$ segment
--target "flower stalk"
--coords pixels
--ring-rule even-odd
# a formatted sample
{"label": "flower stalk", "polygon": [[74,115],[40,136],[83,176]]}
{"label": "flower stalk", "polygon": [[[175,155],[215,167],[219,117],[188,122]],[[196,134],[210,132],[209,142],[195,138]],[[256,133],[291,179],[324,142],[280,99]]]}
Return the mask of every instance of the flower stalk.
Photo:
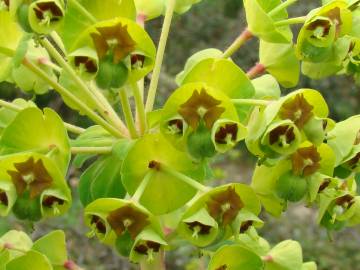
{"label": "flower stalk", "polygon": [[122,108],[127,126],[129,130],[131,138],[135,138],[138,137],[138,136],[135,125],[134,119],[132,113],[131,106],[130,106],[127,94],[126,89],[120,89],[119,91],[119,95]]}
{"label": "flower stalk", "polygon": [[304,16],[300,17],[290,18],[288,19],[275,22],[275,26],[279,27],[284,26],[296,24],[301,24],[305,23],[307,18],[306,16]]}
{"label": "flower stalk", "polygon": [[258,76],[259,75],[263,74],[266,70],[266,68],[263,64],[259,63],[258,62],[255,66],[250,69],[247,73],[248,78],[251,79],[252,79]]}
{"label": "flower stalk", "polygon": [[168,38],[170,30],[172,20],[175,8],[176,0],[169,0],[166,11],[165,16],[159,43],[154,68],[147,98],[146,102],[145,111],[148,112],[152,111],[155,101],[156,94],[158,86],[161,70]]}
{"label": "flower stalk", "polygon": [[279,5],[268,13],[268,15],[272,17],[274,16],[288,7],[296,3],[299,0],[286,0],[286,1]]}
{"label": "flower stalk", "polygon": [[147,128],[147,124],[146,115],[145,109],[142,96],[141,90],[138,84],[136,83],[132,83],[131,85],[131,89],[135,100],[137,116],[137,120],[139,128],[140,135],[143,135],[145,132]]}
{"label": "flower stalk", "polygon": [[223,58],[225,59],[230,57],[236,52],[249,40],[253,37],[253,35],[249,30],[247,27],[239,36],[229,47],[223,54],[222,57]]}
{"label": "flower stalk", "polygon": [[260,106],[267,106],[272,102],[267,100],[247,99],[232,99],[232,103],[235,105],[243,105]]}
{"label": "flower stalk", "polygon": [[110,154],[112,151],[112,147],[71,147],[71,153],[75,155],[78,154]]}

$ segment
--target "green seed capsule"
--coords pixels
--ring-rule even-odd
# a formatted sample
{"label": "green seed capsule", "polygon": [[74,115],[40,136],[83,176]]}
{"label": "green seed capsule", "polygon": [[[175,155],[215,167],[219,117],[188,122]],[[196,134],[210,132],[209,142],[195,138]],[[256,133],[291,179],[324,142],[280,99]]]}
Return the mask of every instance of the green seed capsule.
{"label": "green seed capsule", "polygon": [[123,86],[126,82],[128,78],[129,73],[128,69],[124,63],[122,62],[115,64],[109,59],[105,59],[101,61],[100,60],[100,64],[98,73],[96,78],[96,82],[99,88],[106,89],[115,88],[119,88]]}
{"label": "green seed capsule", "polygon": [[39,197],[34,199],[30,199],[28,193],[24,193],[23,196],[19,197],[18,198],[14,205],[12,210],[13,210],[14,215],[19,219],[24,220],[37,221],[41,219],[42,213],[41,215],[40,199]]}
{"label": "green seed capsule", "polygon": [[215,155],[216,152],[214,144],[212,140],[211,131],[210,131],[205,127],[204,123],[200,123],[199,126],[196,131],[190,134],[187,141],[188,150],[191,155],[192,156],[197,159],[209,158]]}
{"label": "green seed capsule", "polygon": [[297,202],[301,200],[305,195],[307,191],[307,184],[306,180],[302,177],[294,175],[290,172],[281,176],[277,182],[276,187],[276,191],[278,196],[283,199],[289,201],[293,202]]}

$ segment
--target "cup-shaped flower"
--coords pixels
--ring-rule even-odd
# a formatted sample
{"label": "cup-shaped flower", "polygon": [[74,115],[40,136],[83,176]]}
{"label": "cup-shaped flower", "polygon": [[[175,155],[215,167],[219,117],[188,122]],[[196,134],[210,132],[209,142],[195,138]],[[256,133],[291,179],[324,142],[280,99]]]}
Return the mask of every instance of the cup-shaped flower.
{"label": "cup-shaped flower", "polygon": [[86,80],[92,80],[97,74],[99,67],[99,63],[96,51],[88,47],[82,47],[84,48],[80,48],[69,54],[68,59],[68,60],[80,76],[81,77]]}
{"label": "cup-shaped flower", "polygon": [[346,1],[332,1],[322,7],[312,11],[308,16],[306,21],[299,34],[297,44],[297,54],[300,59],[311,62],[316,62],[329,61],[329,59],[333,59],[337,55],[333,55],[333,49],[337,40],[345,35],[349,34],[352,28],[352,16],[351,12],[348,8]]}
{"label": "cup-shaped flower", "polygon": [[[69,207],[71,203],[71,194],[69,189],[62,174],[53,161],[44,155],[33,153],[20,154],[10,155],[2,157],[0,170],[1,172],[1,197],[2,215],[7,215],[11,207],[16,216],[20,219],[26,219],[36,221],[43,217],[57,216],[64,213]],[[4,205],[10,208],[4,209]]]}
{"label": "cup-shaped flower", "polygon": [[[191,134],[191,138],[195,140],[197,138],[196,133],[202,138],[203,143],[214,149],[214,145],[212,142],[211,135],[215,122],[221,119],[226,119],[235,122],[239,122],[236,110],[230,99],[222,93],[210,87],[203,83],[190,83],[184,85],[176,90],[170,97],[166,103],[163,110],[160,125],[160,129],[164,136],[168,139],[178,148],[184,151],[189,145],[188,139]],[[187,125],[182,124],[183,127],[187,127],[180,133],[173,132],[173,119],[179,119]],[[192,142],[190,146],[195,146]]]}
{"label": "cup-shaped flower", "polygon": [[206,246],[212,243],[216,239],[218,232],[218,225],[216,221],[211,217],[206,209],[202,208],[192,215],[185,215],[181,221],[179,225],[178,230],[179,234],[187,240],[194,245],[202,247]]}
{"label": "cup-shaped flower", "polygon": [[[279,155],[287,155],[295,152],[299,146],[302,140],[302,137],[300,132],[296,125],[290,120],[280,120],[282,121],[277,121],[270,125],[264,134],[261,140],[261,144],[260,148],[264,148],[264,152],[270,152],[266,155],[272,156],[274,154],[270,153],[273,152]],[[265,150],[269,149],[271,152]]]}
{"label": "cup-shaped flower", "polygon": [[85,224],[91,228],[91,230],[88,235],[91,237],[96,236],[103,243],[111,246],[124,244],[124,246],[131,246],[134,244],[137,237],[144,229],[150,228],[160,235],[162,234],[160,226],[154,216],[147,210],[145,208],[134,202],[120,199],[110,198],[102,198],[94,201],[87,205],[85,209]]}
{"label": "cup-shaped flower", "polygon": [[256,270],[264,269],[264,264],[260,256],[246,247],[242,245],[238,244],[232,245],[225,245],[218,249],[212,256],[209,265],[208,270],[225,270],[229,269]]}
{"label": "cup-shaped flower", "polygon": [[28,14],[29,23],[33,31],[40,34],[47,34],[59,27],[62,22],[65,15],[65,8],[64,3],[60,0],[37,0],[32,3],[29,7]]}
{"label": "cup-shaped flower", "polygon": [[232,225],[232,228],[234,232],[234,235],[235,239],[239,239],[239,235],[242,234],[247,234],[252,238],[257,238],[258,236],[256,230],[256,228],[262,227],[264,223],[259,217],[252,212],[245,209],[242,209],[238,214],[235,220]]}
{"label": "cup-shaped flower", "polygon": [[248,186],[241,184],[230,184],[217,187],[205,193],[195,200],[185,212],[182,218],[178,231],[189,241],[198,246],[205,246],[210,244],[221,235],[220,240],[225,240],[230,238],[231,236],[239,234],[242,223],[250,220],[256,220],[250,213],[255,216],[260,213],[260,203],[253,190]]}
{"label": "cup-shaped flower", "polygon": [[211,135],[212,137],[212,141],[215,146],[216,152],[223,153],[229,150],[234,147],[237,143],[245,138],[247,134],[247,129],[241,123],[225,119],[220,119],[215,122],[213,126]]}
{"label": "cup-shaped flower", "polygon": [[160,250],[167,246],[167,244],[161,235],[160,235],[151,229],[146,229],[139,234],[136,238],[130,254],[130,261],[137,263],[141,261],[145,260],[150,263],[154,261],[155,257],[159,255]]}
{"label": "cup-shaped flower", "polygon": [[133,21],[125,18],[117,18],[110,20],[102,21],[95,24],[83,31],[71,49],[74,50],[84,47],[89,47],[96,50],[100,65],[99,69],[101,70],[102,63],[109,65],[112,64],[111,67],[121,67],[127,70],[129,74],[126,78],[125,82],[135,82],[147,75],[152,69],[154,65],[156,53],[155,45],[147,33],[143,28]]}
{"label": "cup-shaped flower", "polygon": [[268,42],[279,43],[292,43],[292,33],[289,26],[276,26],[276,22],[279,21],[284,20],[288,18],[288,14],[286,10],[282,10],[272,15],[271,11],[278,7],[282,2],[281,0],[272,1],[270,2],[266,0],[245,0],[244,4],[248,26],[250,31],[255,35],[264,40]]}

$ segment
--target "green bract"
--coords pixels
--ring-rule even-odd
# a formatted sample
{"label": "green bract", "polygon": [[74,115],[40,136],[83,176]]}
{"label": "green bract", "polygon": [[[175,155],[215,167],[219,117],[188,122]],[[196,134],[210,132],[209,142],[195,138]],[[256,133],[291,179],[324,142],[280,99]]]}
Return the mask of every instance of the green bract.
{"label": "green bract", "polygon": [[315,62],[328,61],[337,56],[333,54],[335,44],[339,38],[343,37],[345,35],[349,34],[352,28],[352,16],[351,12],[348,8],[346,1],[340,1],[333,1],[318,9],[314,10],[307,16],[307,20],[299,33],[297,44],[297,54],[300,59],[311,62]]}
{"label": "green bract", "polygon": [[146,0],[134,0],[135,3],[138,16],[144,16],[145,20],[149,20],[153,19],[162,15],[165,9],[164,0],[154,0],[150,2]]}
{"label": "green bract", "polygon": [[[100,71],[102,67],[101,64],[103,59],[107,61],[110,70],[105,72],[103,76],[111,77],[115,77],[116,73],[112,75],[108,75],[114,68],[114,72],[119,72],[116,69],[120,63],[128,70],[129,75],[124,78],[124,82],[135,82],[147,75],[153,68],[156,51],[154,44],[146,32],[141,27],[131,20],[124,18],[116,18],[116,19],[100,22],[90,27],[83,32],[77,40],[71,50],[75,50],[86,46],[92,48],[97,51],[97,55],[100,62]],[[106,41],[115,41],[116,46],[112,49],[107,45]],[[115,85],[108,85],[114,88],[118,88],[123,85]],[[109,57],[114,60],[108,60]]]}
{"label": "green bract", "polygon": [[[196,190],[181,180],[161,170],[161,166],[164,165],[169,167],[188,176],[201,180],[204,174],[201,165],[193,162],[187,155],[187,154],[176,149],[160,134],[149,134],[138,140],[129,151],[123,163],[121,173],[122,180],[125,187],[129,194],[133,195],[146,176],[151,172],[150,180],[140,199],[141,204],[155,214],[165,214],[181,207],[196,194]],[[153,162],[159,163],[160,169],[151,169]],[[180,192],[183,196],[177,196]]]}
{"label": "green bract", "polygon": [[9,12],[4,11],[0,11],[0,23],[1,27],[0,38],[0,81],[4,81],[8,79],[10,75],[11,65],[13,52],[17,47],[20,40],[22,36],[22,32],[20,28],[12,19]]}
{"label": "green bract", "polygon": [[[146,232],[146,230],[151,230],[162,239],[162,232],[156,218],[147,210],[136,202],[111,198],[105,198],[96,200],[85,207],[85,224],[91,228],[89,236],[97,236],[102,243],[113,246],[117,246],[119,253],[125,256],[129,256],[133,245],[140,240],[142,232]],[[121,243],[123,247],[121,249]],[[125,251],[128,254],[124,254]]]}
{"label": "green bract", "polygon": [[0,154],[3,155],[13,154],[21,152],[31,152],[40,153],[46,155],[54,161],[63,175],[66,174],[70,159],[70,147],[67,132],[61,119],[53,110],[46,108],[43,113],[39,108],[27,108],[18,113],[14,120],[4,129],[0,141]]}
{"label": "green bract", "polygon": [[288,15],[286,10],[282,10],[272,15],[270,12],[283,2],[280,0],[245,0],[244,3],[249,30],[255,35],[264,40],[268,42],[279,43],[291,43],[292,39],[292,33],[289,26],[283,26],[277,27],[275,22],[286,19]]}

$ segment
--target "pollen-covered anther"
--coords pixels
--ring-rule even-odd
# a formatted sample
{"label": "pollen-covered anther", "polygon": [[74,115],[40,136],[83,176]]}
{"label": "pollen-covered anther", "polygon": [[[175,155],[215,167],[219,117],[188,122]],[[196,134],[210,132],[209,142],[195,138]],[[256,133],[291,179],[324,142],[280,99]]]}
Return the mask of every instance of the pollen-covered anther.
{"label": "pollen-covered anther", "polygon": [[308,103],[303,94],[297,94],[293,99],[286,102],[285,102],[280,110],[280,118],[284,120],[286,119],[290,119],[291,120],[295,123],[298,128],[302,129],[307,122],[313,117],[313,109],[314,107],[310,104]]}
{"label": "pollen-covered anther", "polygon": [[216,143],[221,144],[231,144],[235,142],[236,142],[238,130],[238,125],[234,123],[235,124],[226,124],[226,125],[219,128],[215,135],[215,139]]}

